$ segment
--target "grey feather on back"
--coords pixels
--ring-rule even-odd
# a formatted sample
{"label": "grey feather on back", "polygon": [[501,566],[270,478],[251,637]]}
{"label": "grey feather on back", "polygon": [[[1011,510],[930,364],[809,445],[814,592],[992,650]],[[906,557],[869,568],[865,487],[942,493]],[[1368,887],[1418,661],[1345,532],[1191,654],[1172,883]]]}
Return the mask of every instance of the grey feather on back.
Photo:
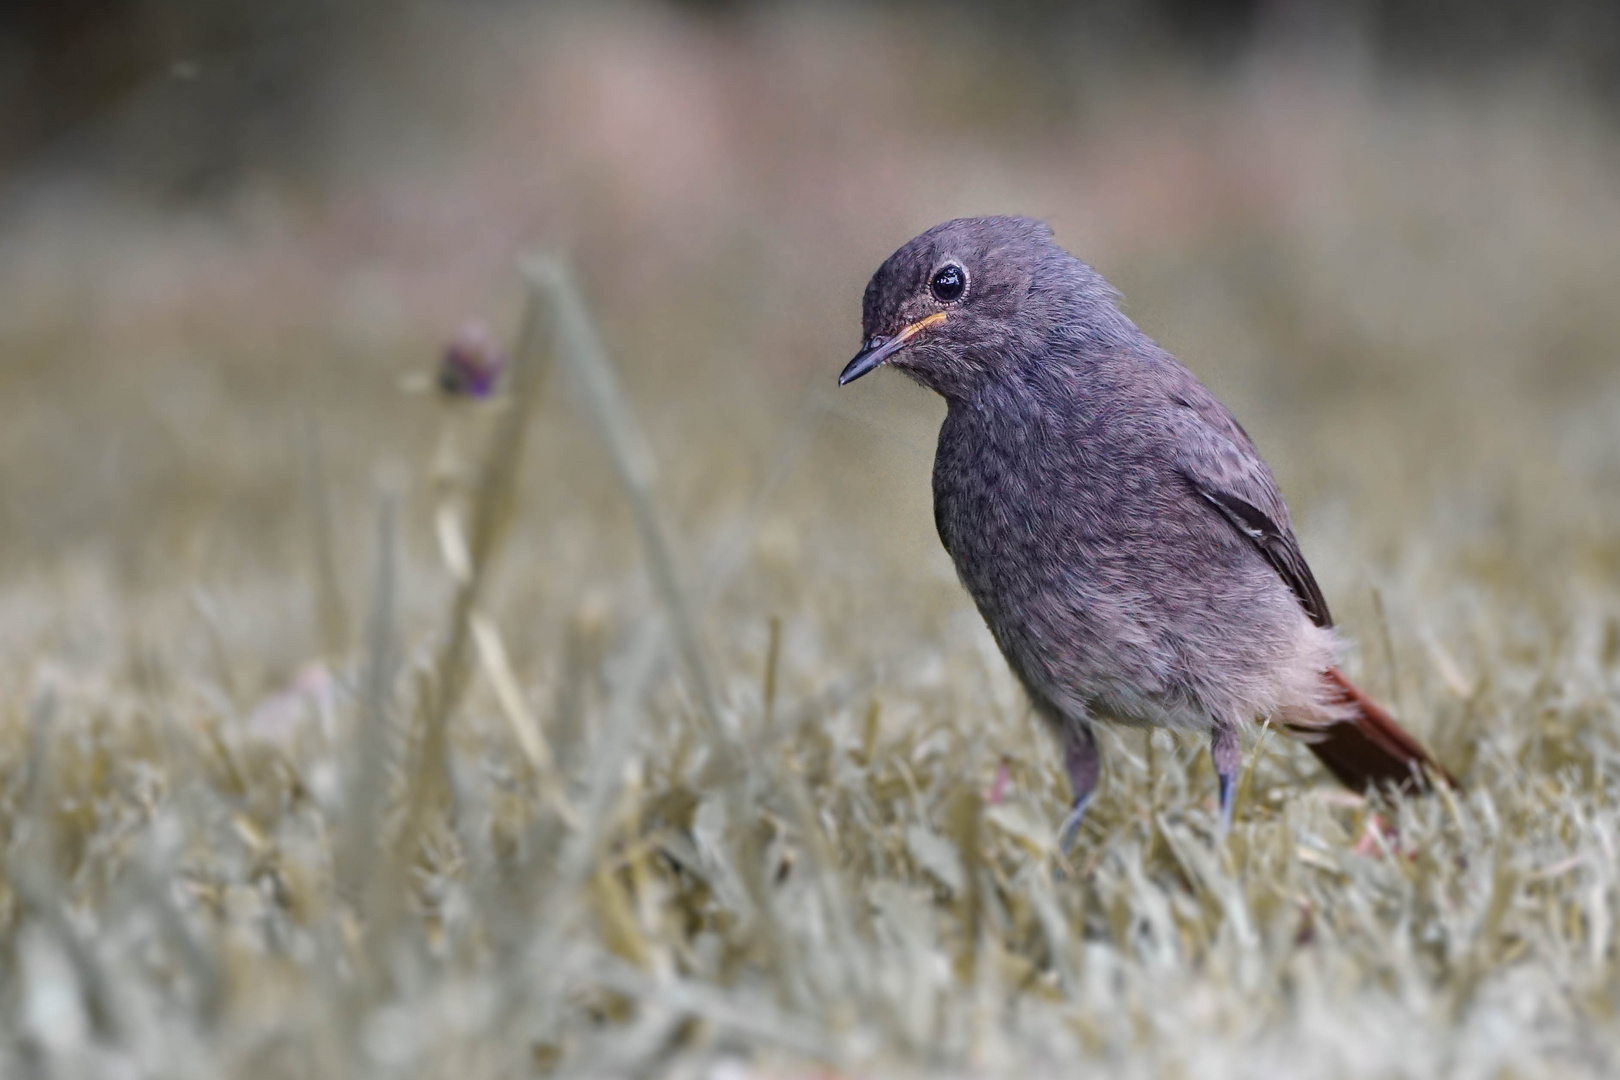
{"label": "grey feather on back", "polygon": [[1332,627],[1332,617],[1322,593],[1291,531],[1285,531],[1253,505],[1234,495],[1200,488],[1199,493],[1214,506],[1253,543],[1290,586],[1315,624],[1322,627]]}
{"label": "grey feather on back", "polygon": [[1292,530],[1287,508],[1269,469],[1243,428],[1222,404],[1198,380],[1167,356],[1163,369],[1171,381],[1170,392],[1178,453],[1177,468],[1202,498],[1247,539],[1288,584],[1316,626],[1331,627],[1332,615]]}

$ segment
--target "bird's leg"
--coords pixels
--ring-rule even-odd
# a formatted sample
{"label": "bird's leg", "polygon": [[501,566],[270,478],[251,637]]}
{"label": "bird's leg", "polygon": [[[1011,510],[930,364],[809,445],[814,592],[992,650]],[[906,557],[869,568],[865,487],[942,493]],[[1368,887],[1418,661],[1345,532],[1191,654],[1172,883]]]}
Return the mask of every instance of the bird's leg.
{"label": "bird's leg", "polygon": [[1090,723],[1070,720],[1063,723],[1061,729],[1065,766],[1074,796],[1072,806],[1059,831],[1060,846],[1066,855],[1072,847],[1100,777],[1100,757]]}
{"label": "bird's leg", "polygon": [[1222,720],[1215,726],[1212,738],[1211,753],[1219,784],[1220,823],[1219,830],[1222,837],[1229,833],[1233,821],[1237,775],[1241,762],[1241,745],[1237,725]]}

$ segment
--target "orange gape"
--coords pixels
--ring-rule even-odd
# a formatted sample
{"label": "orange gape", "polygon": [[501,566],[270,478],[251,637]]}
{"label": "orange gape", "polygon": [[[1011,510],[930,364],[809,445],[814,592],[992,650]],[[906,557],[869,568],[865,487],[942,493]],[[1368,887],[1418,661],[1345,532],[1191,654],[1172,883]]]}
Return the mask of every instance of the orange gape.
{"label": "orange gape", "polygon": [[1331,687],[1332,700],[1347,707],[1348,718],[1311,731],[1303,740],[1333,775],[1352,790],[1361,791],[1368,786],[1393,787],[1400,791],[1430,789],[1436,780],[1451,788],[1457,786],[1453,777],[1385,710],[1360,691],[1338,668],[1330,668],[1323,676]]}

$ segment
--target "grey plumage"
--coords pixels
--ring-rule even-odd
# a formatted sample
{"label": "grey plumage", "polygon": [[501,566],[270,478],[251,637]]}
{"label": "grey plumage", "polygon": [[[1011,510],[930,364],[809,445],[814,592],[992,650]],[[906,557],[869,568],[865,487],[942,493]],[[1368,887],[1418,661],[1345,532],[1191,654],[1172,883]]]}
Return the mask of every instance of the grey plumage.
{"label": "grey plumage", "polygon": [[1098,719],[1211,733],[1225,816],[1230,814],[1240,724],[1268,716],[1309,742],[1338,744],[1340,778],[1358,786],[1371,779],[1423,784],[1423,768],[1439,769],[1404,732],[1363,732],[1389,719],[1364,720],[1361,696],[1334,669],[1335,644],[1328,608],[1293,533],[1287,508],[1268,467],[1238,422],[1200,381],[1117,310],[1117,293],[1093,269],[1058,246],[1046,226],[1025,218],[959,219],[930,229],[896,251],[872,277],[862,305],[865,346],[841,378],[847,382],[887,361],[946,399],[933,477],[936,526],[957,571],[1035,707],[1061,734],[1076,795],[1073,832],[1099,773],[1091,724]]}

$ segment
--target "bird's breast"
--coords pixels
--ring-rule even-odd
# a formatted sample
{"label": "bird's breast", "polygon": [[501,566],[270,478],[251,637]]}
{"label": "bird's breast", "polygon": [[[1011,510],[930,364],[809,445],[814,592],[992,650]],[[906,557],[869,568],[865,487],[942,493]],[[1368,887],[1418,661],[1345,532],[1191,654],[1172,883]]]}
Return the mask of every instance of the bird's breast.
{"label": "bird's breast", "polygon": [[941,541],[951,556],[961,579],[995,629],[997,623],[1029,609],[1030,602],[1064,558],[1054,521],[1061,486],[1051,464],[1030,440],[988,438],[969,425],[952,423],[949,417],[942,432],[933,475],[935,520]]}

